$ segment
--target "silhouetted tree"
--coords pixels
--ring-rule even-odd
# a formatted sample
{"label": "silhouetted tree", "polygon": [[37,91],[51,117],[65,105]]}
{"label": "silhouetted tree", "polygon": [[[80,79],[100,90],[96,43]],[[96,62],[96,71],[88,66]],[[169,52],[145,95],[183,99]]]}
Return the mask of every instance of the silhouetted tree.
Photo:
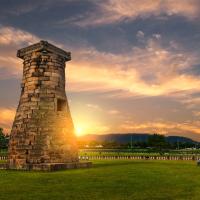
{"label": "silhouetted tree", "polygon": [[151,134],[148,138],[148,141],[147,142],[149,147],[155,148],[155,149],[160,151],[160,152],[164,149],[168,147],[168,142],[167,142],[165,137],[164,135],[154,134],[152,136]]}
{"label": "silhouetted tree", "polygon": [[3,133],[3,128],[0,128],[0,149],[6,149],[8,147],[9,137],[7,136]]}

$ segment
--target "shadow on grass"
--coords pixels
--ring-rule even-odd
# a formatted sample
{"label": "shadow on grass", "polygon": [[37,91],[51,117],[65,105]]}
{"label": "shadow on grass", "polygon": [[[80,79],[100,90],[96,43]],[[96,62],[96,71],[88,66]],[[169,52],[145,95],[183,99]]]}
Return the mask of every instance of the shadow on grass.
{"label": "shadow on grass", "polygon": [[83,170],[95,169],[98,168],[113,167],[127,166],[134,165],[148,164],[152,164],[152,161],[140,161],[122,160],[103,160],[99,161],[99,160],[97,161],[90,161],[94,164],[91,165],[93,166],[89,168],[85,168],[69,169],[64,169],[56,171],[38,171],[24,170],[6,169],[0,169],[0,171],[3,171],[7,173],[16,173],[14,172],[23,173],[57,173],[66,171]]}
{"label": "shadow on grass", "polygon": [[18,172],[18,174],[21,173],[45,173],[56,173],[69,171],[84,170],[96,169],[113,167],[128,166],[133,166],[137,165],[139,167],[138,165],[146,166],[149,165],[155,165],[159,163],[159,166],[166,166],[187,164],[188,165],[196,165],[196,163],[191,161],[190,162],[186,161],[171,161],[145,160],[91,160],[92,164],[93,163],[92,167],[88,168],[69,169],[65,169],[56,171],[50,171],[52,172],[46,171],[36,171],[22,170],[4,169],[0,169],[0,171],[8,173],[13,173]]}

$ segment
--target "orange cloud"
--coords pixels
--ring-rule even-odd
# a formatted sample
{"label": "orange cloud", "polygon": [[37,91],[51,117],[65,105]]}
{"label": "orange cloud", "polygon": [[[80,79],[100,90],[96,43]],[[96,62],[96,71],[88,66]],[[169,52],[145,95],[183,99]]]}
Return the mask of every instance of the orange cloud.
{"label": "orange cloud", "polygon": [[200,117],[200,111],[193,111],[194,116]]}
{"label": "orange cloud", "polygon": [[5,133],[9,133],[14,119],[15,113],[15,109],[13,108],[4,108],[0,107],[0,127],[2,127],[3,128]]}
{"label": "orange cloud", "polygon": [[137,132],[150,133],[169,134],[174,134],[178,135],[180,134],[183,136],[188,136],[192,137],[197,140],[200,140],[200,121],[193,121],[195,122],[189,121],[178,123],[179,122],[164,121],[160,120],[158,121],[147,122],[141,123],[137,123],[130,121],[128,121],[123,124],[119,126],[119,130],[123,131],[124,132]]}
{"label": "orange cloud", "polygon": [[112,115],[116,115],[120,114],[120,111],[119,111],[115,109],[111,110],[108,110],[108,114]]}
{"label": "orange cloud", "polygon": [[87,107],[90,108],[94,109],[95,110],[101,110],[101,107],[99,105],[93,104],[87,104]]}
{"label": "orange cloud", "polygon": [[182,71],[199,62],[195,55],[181,51],[177,53],[171,50],[162,47],[157,39],[150,38],[145,48],[134,47],[129,53],[118,55],[99,52],[93,48],[73,51],[75,52],[74,61],[67,63],[67,70],[70,91],[119,91],[119,96],[151,96],[170,95],[178,92],[195,91],[199,91],[200,80],[196,77],[185,73],[179,73]]}
{"label": "orange cloud", "polygon": [[29,33],[30,32],[22,31],[22,30],[11,27],[0,27],[0,45],[8,45],[13,44],[17,45],[25,42],[26,43],[29,45],[34,43],[37,42],[38,42],[39,38]]}
{"label": "orange cloud", "polygon": [[[186,94],[180,95],[179,100],[182,104],[184,104],[187,109],[193,109],[191,110],[196,109],[198,109],[200,104],[200,98],[198,97],[192,96],[191,93],[192,93],[191,91],[188,95],[187,92],[184,93]],[[195,116],[197,116],[196,114]],[[194,112],[193,113],[194,115]]]}

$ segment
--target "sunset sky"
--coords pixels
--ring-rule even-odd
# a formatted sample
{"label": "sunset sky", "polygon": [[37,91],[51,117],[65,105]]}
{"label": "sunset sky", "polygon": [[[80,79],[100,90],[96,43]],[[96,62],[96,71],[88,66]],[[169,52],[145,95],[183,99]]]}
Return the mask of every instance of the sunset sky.
{"label": "sunset sky", "polygon": [[66,90],[74,123],[79,135],[83,134],[128,133],[151,133],[155,132],[163,134],[188,136],[200,141],[200,0],[16,0],[0,0],[0,125],[6,132],[10,130],[20,95],[20,83],[22,75],[22,60],[16,57],[16,50],[42,40],[46,40],[72,53],[72,61],[66,63]]}

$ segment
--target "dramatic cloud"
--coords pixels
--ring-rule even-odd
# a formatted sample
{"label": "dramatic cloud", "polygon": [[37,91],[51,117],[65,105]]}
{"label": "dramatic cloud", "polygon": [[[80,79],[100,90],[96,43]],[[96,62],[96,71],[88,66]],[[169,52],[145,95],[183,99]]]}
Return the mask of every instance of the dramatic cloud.
{"label": "dramatic cloud", "polygon": [[[70,76],[69,75],[70,87],[73,91],[124,91],[124,94],[132,96],[140,95],[149,96],[167,95],[174,92],[193,90],[191,91],[199,90],[198,86],[200,82],[197,77],[181,72],[198,62],[197,56],[180,50],[178,51],[173,51],[173,47],[170,42],[170,48],[163,47],[160,43],[161,35],[155,34],[146,41],[146,46],[143,48],[139,47],[135,47],[128,53],[120,55],[98,51],[93,47],[81,49],[74,49],[73,52],[74,61],[68,63]],[[24,44],[28,45],[39,41],[39,38],[27,32],[9,27],[0,27],[0,42],[1,46],[0,51],[2,53],[0,57],[0,69],[3,73],[1,79],[9,76],[18,75],[22,72],[21,60],[16,57],[16,49],[19,49]],[[140,37],[144,37],[144,33],[140,30],[137,35]]]}
{"label": "dramatic cloud", "polygon": [[[199,52],[194,50],[188,51],[182,44],[175,40],[167,40],[165,35],[158,32],[149,34],[141,28],[135,32],[135,37],[137,41],[129,51],[117,53],[107,51],[88,44],[83,42],[79,47],[65,44],[52,43],[65,49],[70,49],[72,52],[72,60],[66,64],[67,84],[67,91],[70,91],[72,102],[72,107],[73,118],[76,128],[84,134],[89,133],[129,132],[129,131],[142,132],[155,132],[166,134],[172,133],[179,134],[200,134],[199,112],[196,108],[200,103],[199,89],[200,81],[198,73],[191,73],[194,67],[199,66],[200,62]],[[21,48],[28,45],[39,41],[40,39],[33,34],[17,28],[0,26],[0,79],[10,79],[18,77],[21,78],[22,66],[22,60],[16,58],[16,51]],[[197,120],[193,122],[190,116],[188,120],[176,118],[174,121],[167,118],[174,118],[173,114],[167,114],[166,119],[154,121],[150,119],[143,122],[132,115],[132,110],[126,107],[131,107],[130,102],[125,105],[124,101],[140,99],[155,99],[154,107],[158,98],[166,96],[172,98],[175,103],[186,107],[179,113],[184,114],[185,110],[190,110],[192,117]],[[0,127],[3,127],[8,133],[11,126],[14,115],[15,109],[11,108],[3,108],[3,106],[8,106],[2,103],[0,121]],[[197,15],[197,11],[186,11],[190,20]],[[172,14],[180,14],[186,16],[181,8],[176,7],[177,11],[173,11]],[[127,18],[134,19],[137,17],[145,17],[148,15],[138,14]],[[112,19],[109,23],[124,20],[121,16],[114,21]],[[80,102],[80,108],[76,109],[76,101]],[[109,1],[109,4],[104,6],[110,6],[111,2],[117,4],[117,1]],[[174,3],[171,1],[166,1],[168,6]],[[164,14],[171,15],[168,11],[173,8],[169,8]],[[167,112],[165,109],[161,108],[160,112]],[[130,118],[130,122],[126,122],[128,115]],[[184,0],[182,6],[188,4]],[[149,15],[157,15],[157,14],[149,12]],[[165,101],[161,107],[166,105]],[[162,99],[158,102],[162,104]],[[122,100],[121,98],[127,98]]]}
{"label": "dramatic cloud", "polygon": [[174,93],[190,91],[199,91],[199,87],[200,81],[198,77],[190,75],[184,72],[185,69],[190,69],[191,66],[199,62],[197,56],[182,50],[176,51],[171,48],[164,48],[157,39],[153,39],[154,36],[148,40],[145,48],[135,47],[128,53],[119,55],[108,53],[103,53],[98,51],[93,48],[75,51],[75,61],[69,62],[67,67],[69,76],[70,87],[72,91],[120,91],[120,95],[123,90],[122,95],[136,96],[140,95],[145,96],[150,96],[169,95]]}
{"label": "dramatic cloud", "polygon": [[[179,15],[191,20],[199,16],[200,7],[199,0],[143,0],[106,0],[102,1],[96,1],[96,5],[98,9],[97,11],[89,14],[80,21],[80,15],[77,19],[75,18],[71,19],[71,21],[78,25],[82,26],[93,25],[97,25],[108,24],[117,22],[133,20],[139,17],[146,18],[152,16],[156,16],[165,15],[169,16],[174,15]],[[70,22],[70,20],[65,20],[64,22]]]}
{"label": "dramatic cloud", "polygon": [[16,54],[17,50],[25,46],[35,43],[39,41],[39,38],[30,33],[11,27],[6,27],[0,26],[0,79],[4,79],[13,77],[14,76],[20,76],[22,71],[22,60],[16,57]]}

